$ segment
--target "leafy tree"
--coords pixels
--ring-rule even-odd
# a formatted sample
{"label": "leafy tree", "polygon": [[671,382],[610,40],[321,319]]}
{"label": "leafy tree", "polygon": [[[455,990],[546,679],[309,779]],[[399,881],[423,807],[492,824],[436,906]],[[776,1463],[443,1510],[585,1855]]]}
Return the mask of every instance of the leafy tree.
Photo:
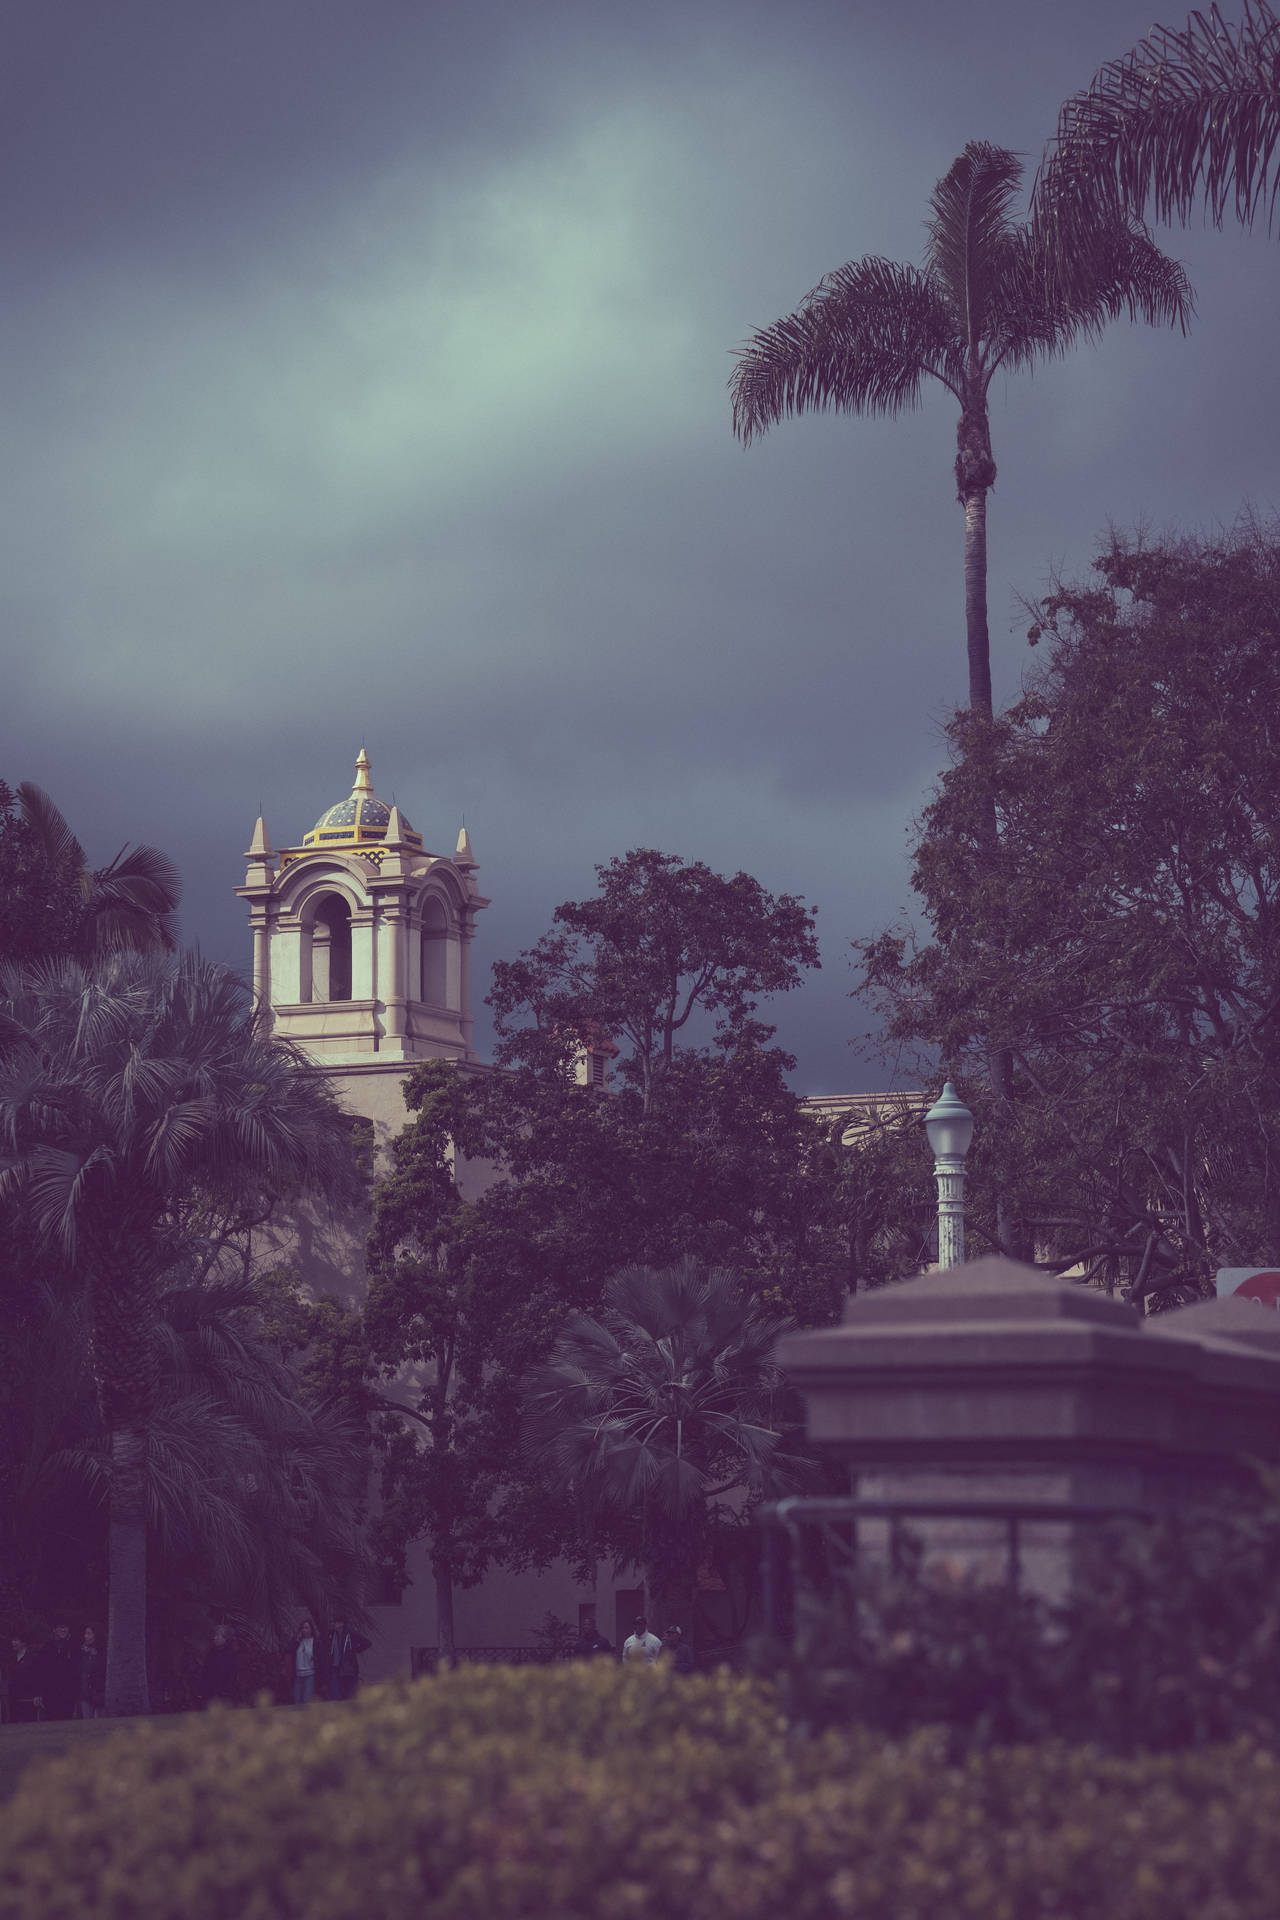
{"label": "leafy tree", "polygon": [[627,1083],[639,1089],[646,1112],[652,1105],[657,1079],[675,1066],[679,1035],[701,1016],[712,1020],[716,1036],[728,1047],[759,1034],[752,1020],[760,995],[792,990],[800,984],[801,969],[820,965],[812,911],[793,895],[772,896],[743,871],[730,878],[651,849],[638,849],[597,869],[600,892],[591,900],[564,903],[554,911],[555,928],[517,961],[496,964],[491,999],[498,1027],[500,1065],[551,1064],[567,1072],[579,1050],[597,1040],[629,1046],[619,1068]]}
{"label": "leafy tree", "polygon": [[[487,1213],[519,1251],[526,1291],[546,1282],[558,1302],[593,1305],[608,1274],[629,1263],[665,1264],[686,1255],[739,1268],[757,1291],[774,1291],[806,1319],[830,1318],[845,1284],[844,1255],[831,1223],[824,1138],[785,1083],[794,1060],[770,1042],[774,1030],[757,1020],[758,995],[794,989],[804,969],[818,964],[813,911],[791,895],[771,896],[745,873],[729,879],[651,850],[637,850],[598,869],[599,895],[556,909],[554,930],[516,961],[495,966],[493,995],[500,1075],[473,1082],[456,1120],[458,1144],[467,1155],[494,1160],[508,1178],[484,1198]],[[576,1084],[584,1047],[611,1058],[607,1093]]]}
{"label": "leafy tree", "polygon": [[91,870],[81,844],[52,800],[36,784],[21,782],[15,795],[0,782],[0,959],[21,962],[71,954],[83,959],[120,949],[172,953],[176,948],[174,917],[182,887],[177,871],[165,855],[151,846],[124,847],[106,867]]}
{"label": "leafy tree", "polygon": [[[424,1063],[405,1085],[414,1120],[394,1146],[391,1170],[376,1192],[366,1324],[373,1353],[389,1378],[408,1363],[423,1383],[387,1452],[379,1540],[391,1559],[415,1536],[429,1541],[444,1649],[448,1650],[454,1588],[476,1580],[495,1556],[508,1566],[540,1565],[564,1553],[583,1565],[599,1551],[630,1549],[635,1538],[609,1535],[521,1472],[519,1381],[531,1362],[547,1355],[568,1313],[598,1308],[608,1276],[631,1261],[665,1264],[688,1254],[712,1265],[734,1262],[763,1306],[822,1322],[837,1314],[849,1273],[830,1144],[784,1083],[791,1062],[756,1018],[756,994],[790,988],[816,956],[811,914],[797,899],[772,897],[744,874],[724,880],[705,867],[644,850],[600,868],[600,897],[559,908],[553,931],[528,952],[494,970],[500,1073],[463,1074],[447,1063]],[[578,1083],[584,1045],[613,1062],[607,1087]],[[454,1179],[457,1164],[490,1163],[498,1177],[481,1190]],[[698,1021],[708,1045],[689,1044]]]}
{"label": "leafy tree", "polygon": [[1012,211],[1023,173],[1016,155],[984,142],[969,143],[933,192],[923,270],[868,255],[827,275],[794,313],[757,332],[740,352],[731,385],[735,431],[746,444],[783,418],[810,410],[894,415],[918,403],[926,379],[943,385],[960,407],[954,476],[965,519],[965,606],[970,708],[989,720],[992,710],[987,603],[986,501],[997,475],[990,438],[989,390],[998,371],[1021,371],[1082,341],[1096,339],[1108,322],[1122,316],[1185,327],[1192,310],[1192,292],[1183,270],[1163,254],[1132,219],[1100,216],[1080,235],[1069,284],[1056,268],[1053,251],[1030,225],[1014,222]]}
{"label": "leafy tree", "polygon": [[341,1194],[351,1182],[349,1126],[318,1077],[303,1072],[297,1055],[266,1032],[242,981],[196,956],[167,959],[125,952],[88,965],[72,960],[0,973],[0,1201],[48,1253],[64,1289],[83,1299],[101,1419],[110,1452],[108,1712],[146,1711],[147,1457],[161,1374],[156,1305],[203,1231],[202,1215],[233,1207],[260,1218],[282,1192],[312,1189]]}
{"label": "leafy tree", "polygon": [[1244,17],[1238,24],[1226,24],[1215,4],[1207,16],[1195,11],[1181,30],[1158,25],[1131,52],[1102,66],[1088,88],[1066,101],[1035,185],[1036,224],[1061,271],[1070,278],[1087,236],[1100,225],[1128,215],[1185,223],[1201,205],[1220,227],[1229,209],[1247,226],[1264,210],[1271,220],[1280,190],[1276,159],[1280,138],[1280,18],[1267,0],[1244,0]]}
{"label": "leafy tree", "polygon": [[[1059,586],[1036,611],[1031,637],[1051,647],[1046,666],[992,731],[954,727],[955,758],[918,833],[914,879],[935,937],[920,944],[897,932],[861,944],[865,989],[883,1011],[891,1043],[916,1044],[968,1066],[978,1125],[973,1156],[974,1224],[990,1233],[992,1190],[1010,1186],[1040,1227],[1041,1257],[1060,1270],[1084,1259],[1093,1278],[1171,1300],[1205,1286],[1217,1265],[1266,1264],[1280,1257],[1280,941],[1280,743],[1272,717],[1280,700],[1280,528],[1249,524],[1222,538],[1144,544],[1115,537],[1096,562],[1095,582]],[[992,1045],[1009,1049],[1016,1077],[1017,1125],[995,1122],[977,1068]],[[997,872],[984,860],[979,810],[989,791],[997,794],[1003,859]]]}
{"label": "leafy tree", "polygon": [[771,1354],[775,1340],[791,1323],[782,1315],[760,1311],[732,1272],[686,1261],[666,1268],[629,1267],[610,1278],[599,1314],[570,1316],[546,1361],[532,1374],[526,1389],[527,1432],[539,1474],[582,1508],[589,1529],[598,1518],[634,1532],[633,1558],[644,1566],[649,1592],[662,1619],[691,1628],[698,1572],[706,1552],[712,1511],[722,1500],[734,1505],[795,1491],[812,1477],[812,1463],[795,1450],[803,1416]]}

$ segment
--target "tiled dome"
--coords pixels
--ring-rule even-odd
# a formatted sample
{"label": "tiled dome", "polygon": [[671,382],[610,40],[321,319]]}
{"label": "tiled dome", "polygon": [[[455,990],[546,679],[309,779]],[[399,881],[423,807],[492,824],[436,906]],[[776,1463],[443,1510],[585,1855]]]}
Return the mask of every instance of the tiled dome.
{"label": "tiled dome", "polygon": [[[303,839],[303,847],[311,850],[330,849],[354,849],[377,862],[382,858],[378,845],[385,837],[391,809],[374,794],[370,777],[370,761],[362,746],[356,761],[356,779],[350,796],[329,807]],[[421,850],[423,844],[421,836],[404,821],[404,839]]]}

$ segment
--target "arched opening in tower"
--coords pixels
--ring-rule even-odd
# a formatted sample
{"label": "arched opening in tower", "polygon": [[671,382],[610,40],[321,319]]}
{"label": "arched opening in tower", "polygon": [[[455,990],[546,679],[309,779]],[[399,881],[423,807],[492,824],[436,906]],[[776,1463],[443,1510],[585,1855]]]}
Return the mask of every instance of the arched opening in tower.
{"label": "arched opening in tower", "polygon": [[352,996],[352,934],[350,910],[345,901],[336,895],[328,895],[319,903],[313,918],[311,940],[312,1001],[349,1001]]}
{"label": "arched opening in tower", "polygon": [[421,965],[421,999],[430,1005],[445,1007],[449,1006],[448,987],[448,918],[442,902],[436,898],[424,903],[422,912]]}

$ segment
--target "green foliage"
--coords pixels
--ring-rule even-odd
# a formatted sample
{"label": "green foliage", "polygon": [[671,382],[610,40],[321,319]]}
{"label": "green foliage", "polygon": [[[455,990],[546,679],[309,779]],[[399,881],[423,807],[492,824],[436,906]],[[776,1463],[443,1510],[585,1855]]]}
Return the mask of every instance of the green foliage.
{"label": "green foliage", "polygon": [[[364,1436],[343,1406],[310,1397],[306,1383],[265,1336],[254,1282],[188,1277],[159,1296],[153,1326],[158,1355],[158,1382],[147,1447],[149,1666],[162,1677],[181,1669],[184,1652],[221,1619],[281,1645],[302,1610],[359,1620],[368,1573],[359,1529],[369,1454]],[[0,1520],[10,1591],[0,1594],[0,1633],[27,1621],[69,1614],[97,1623],[105,1618],[109,1445],[96,1406],[85,1315],[50,1289],[25,1285],[17,1273],[7,1276],[4,1422],[0,1429]]]}
{"label": "green foliage", "polygon": [[655,1078],[673,1067],[678,1036],[692,1020],[711,1020],[725,1049],[755,1032],[753,1018],[760,995],[792,990],[800,984],[801,969],[819,965],[813,910],[789,894],[773,898],[746,872],[725,879],[700,862],[688,863],[651,849],[638,849],[597,868],[600,893],[590,900],[564,903],[554,911],[555,929],[516,961],[496,964],[491,1002],[497,1019],[499,1063],[509,1067],[531,1061],[568,1069],[578,1048],[600,1041],[625,1048],[617,1070],[650,1104]]}
{"label": "green foliage", "polygon": [[826,1588],[802,1597],[796,1653],[786,1664],[782,1696],[793,1719],[812,1728],[854,1723],[898,1738],[926,1725],[943,1729],[951,1752],[1060,1737],[1122,1754],[1202,1746],[1247,1735],[1274,1750],[1280,1743],[1280,1487],[1272,1483],[1267,1497],[1226,1510],[1148,1523],[1113,1523],[1083,1549],[1070,1598],[1056,1606],[927,1556],[918,1540],[904,1539],[896,1567],[877,1559],[832,1577]]}
{"label": "green foliage", "polygon": [[50,862],[12,790],[0,780],[0,959],[20,963],[71,950],[80,918],[81,900],[76,875],[69,863]]}
{"label": "green foliage", "polygon": [[[462,1152],[496,1162],[507,1178],[482,1200],[492,1255],[514,1271],[532,1301],[551,1305],[551,1326],[565,1305],[591,1307],[608,1275],[633,1262],[660,1266],[687,1257],[737,1268],[749,1286],[810,1324],[834,1318],[845,1288],[847,1253],[825,1137],[785,1083],[793,1062],[756,1016],[759,995],[793,989],[817,958],[812,912],[793,896],[770,896],[747,874],[724,877],[651,850],[638,850],[599,868],[599,894],[556,909],[554,930],[516,961],[496,967],[493,994],[500,1075],[471,1078],[452,1099],[450,1121]],[[576,1084],[574,1067],[584,1047],[610,1059],[608,1093]],[[417,1083],[443,1098],[440,1079],[428,1071]]]}
{"label": "green foliage", "polygon": [[713,1515],[725,1495],[734,1506],[796,1491],[814,1476],[814,1463],[795,1450],[801,1444],[802,1410],[771,1355],[774,1343],[790,1323],[753,1305],[731,1270],[704,1270],[688,1261],[666,1269],[630,1267],[611,1277],[599,1316],[575,1314],[566,1322],[548,1359],[526,1379],[526,1435],[536,1473],[578,1505],[590,1527],[609,1521],[644,1570],[661,1622],[691,1629],[698,1570],[705,1556]]}
{"label": "green foliage", "polygon": [[108,866],[94,871],[65,818],[43,790],[29,782],[21,782],[15,794],[0,781],[0,961],[22,963],[70,955],[85,958],[126,949],[171,952],[176,949],[175,913],[182,889],[179,875],[167,856],[150,846],[123,847]]}
{"label": "green foliage", "polygon": [[[1048,642],[1049,658],[1022,698],[991,728],[955,723],[953,762],[918,831],[914,880],[933,932],[928,943],[891,933],[860,945],[865,988],[896,1051],[909,1046],[948,1062],[979,1120],[970,1167],[970,1219],[979,1236],[994,1236],[997,1194],[1037,1224],[1043,1256],[1062,1269],[1083,1258],[1097,1280],[1174,1300],[1202,1289],[1217,1266],[1266,1264],[1280,1255],[1280,1025],[1280,941],[1280,738],[1271,719],[1280,701],[1280,529],[1248,523],[1227,537],[1148,544],[1113,538],[1086,584],[1058,587],[1036,611],[1031,637]],[[995,1114],[982,1084],[993,1049],[1010,1056],[1012,1105]],[[999,860],[991,859],[982,813],[993,792],[1000,820]]]}
{"label": "green foliage", "polygon": [[146,1710],[145,1608],[149,1433],[162,1379],[157,1304],[176,1276],[213,1268],[235,1239],[268,1217],[282,1195],[320,1189],[332,1200],[356,1192],[349,1124],[317,1077],[302,1071],[299,1056],[266,1032],[243,981],[198,957],[124,951],[88,963],[66,958],[0,971],[0,1208],[40,1257],[39,1278],[84,1311],[98,1405],[109,1444],[110,1557],[107,1704],[111,1712]]}
{"label": "green foliage", "polygon": [[0,1920],[224,1920],[474,1920],[615,1920],[621,1915],[700,1920],[711,1910],[739,1919],[978,1920],[1056,1912],[1099,1920],[1160,1920],[1191,1913],[1227,1920],[1271,1920],[1280,1861],[1280,1764],[1246,1742],[1197,1754],[1126,1760],[1054,1744],[982,1754],[954,1766],[931,1735],[896,1744],[860,1734],[791,1740],[767,1689],[746,1681],[624,1671],[602,1660],[543,1669],[477,1668],[399,1688],[372,1690],[350,1705],[291,1712],[215,1713],[179,1728],[140,1728],[33,1773],[0,1817]]}
{"label": "green foliage", "polygon": [[[816,959],[811,912],[787,895],[774,899],[746,874],[727,878],[644,849],[601,868],[599,897],[559,907],[554,931],[517,960],[494,970],[500,1074],[461,1073],[448,1063],[424,1063],[405,1084],[412,1120],[392,1149],[391,1169],[376,1191],[365,1324],[373,1358],[389,1381],[410,1365],[421,1384],[407,1410],[411,1424],[387,1435],[379,1549],[394,1566],[412,1537],[429,1540],[438,1586],[476,1581],[496,1555],[508,1566],[544,1565],[561,1554],[583,1565],[602,1551],[631,1552],[635,1534],[584,1533],[582,1511],[529,1476],[520,1445],[520,1378],[550,1350],[568,1314],[597,1309],[609,1276],[633,1261],[662,1266],[685,1258],[735,1266],[763,1312],[791,1312],[811,1323],[836,1317],[848,1263],[829,1144],[784,1082],[791,1062],[755,1017],[757,994],[788,989]],[[573,1067],[584,1046],[613,1059],[610,1088],[578,1085]],[[454,1182],[455,1159],[492,1163],[501,1177],[477,1193]],[[699,1020],[708,1045],[688,1044]]]}

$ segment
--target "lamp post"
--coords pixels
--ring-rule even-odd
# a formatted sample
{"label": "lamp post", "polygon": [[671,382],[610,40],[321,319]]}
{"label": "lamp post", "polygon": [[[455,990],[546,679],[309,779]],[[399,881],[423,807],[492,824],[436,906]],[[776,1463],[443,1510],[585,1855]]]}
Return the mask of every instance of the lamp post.
{"label": "lamp post", "polygon": [[952,1083],[947,1081],[940,1097],[925,1117],[925,1128],[935,1159],[935,1172],[938,1188],[938,1266],[944,1269],[962,1264],[965,1258],[964,1235],[964,1159],[971,1141],[974,1123],[973,1116],[959,1098]]}

